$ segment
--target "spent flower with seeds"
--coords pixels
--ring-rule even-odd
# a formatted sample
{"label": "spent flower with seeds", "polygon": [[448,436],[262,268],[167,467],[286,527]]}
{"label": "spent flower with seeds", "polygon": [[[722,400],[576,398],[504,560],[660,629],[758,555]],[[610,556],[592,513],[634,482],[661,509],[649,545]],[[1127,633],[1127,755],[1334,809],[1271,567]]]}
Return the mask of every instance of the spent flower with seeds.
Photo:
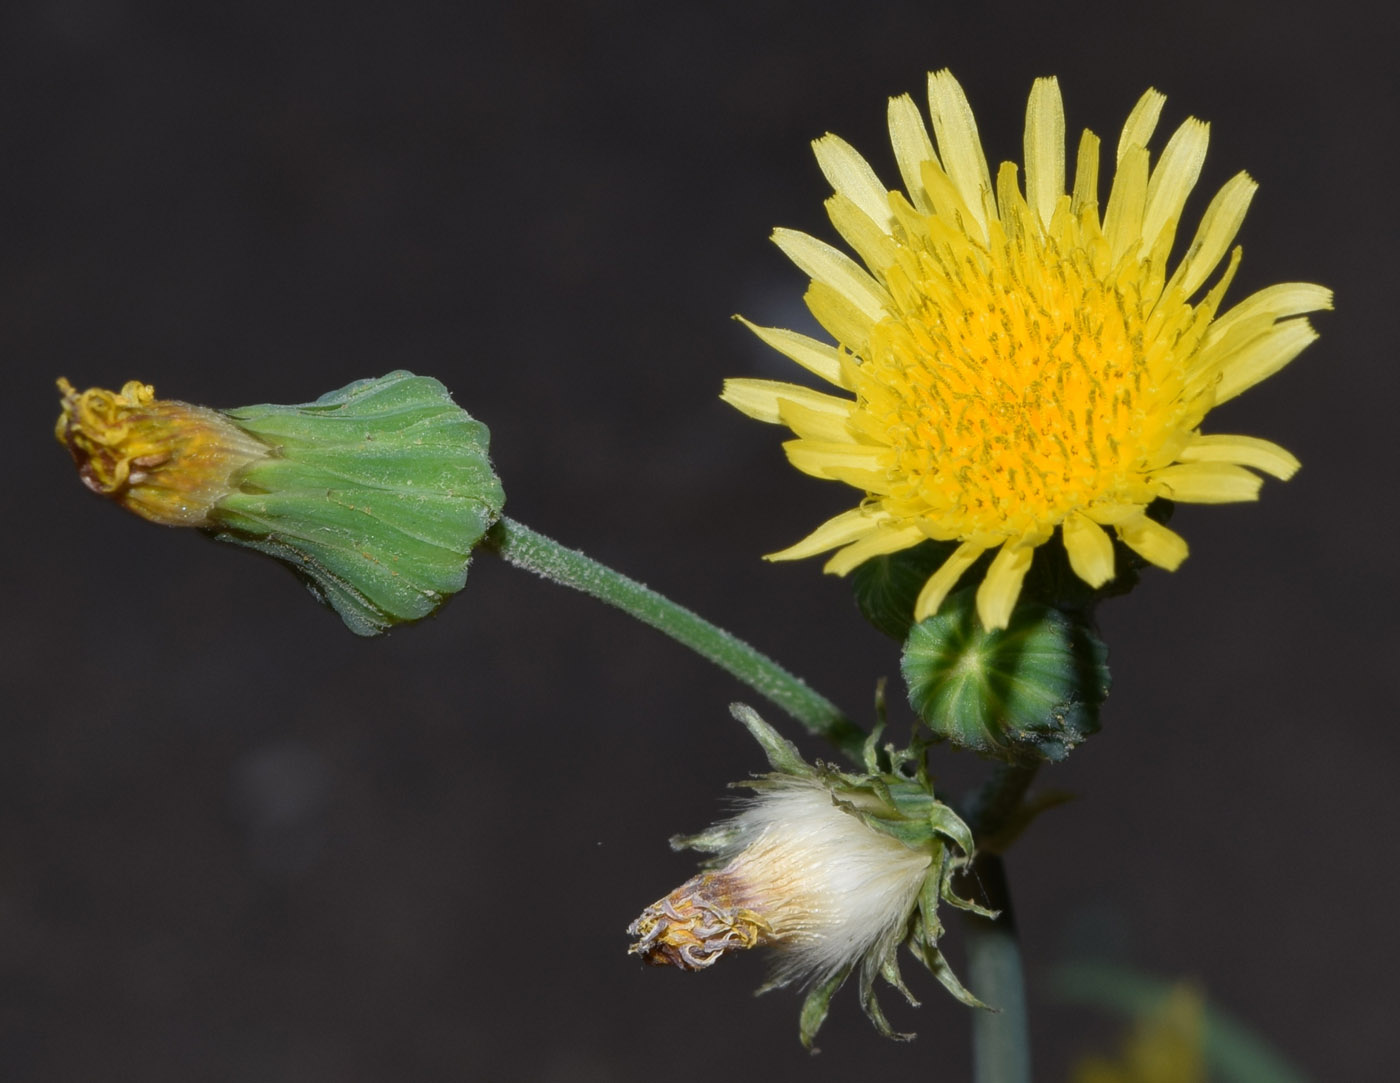
{"label": "spent flower with seeds", "polygon": [[[860,967],[860,1001],[880,1032],[895,1037],[874,997],[874,978],[881,975],[914,1003],[899,974],[896,951],[904,943],[959,1000],[979,1004],[951,972],[936,944],[943,930],[936,913],[941,900],[966,909],[978,909],[952,892],[949,881],[971,859],[972,833],[953,811],[935,799],[927,777],[915,769],[879,774],[871,738],[866,775],[850,775],[804,762],[794,747],[744,705],[734,705],[734,714],[763,745],[774,772],[746,785],[756,791],[737,814],[697,836],[672,839],[673,846],[711,852],[713,865],[648,907],[627,929],[636,940],[629,950],[650,964],[692,971],[708,968],[729,952],[758,947],[773,948],[775,963],[765,990],[797,983],[809,988],[801,1019],[801,1038],[808,1047],[825,1017],[830,999],[853,970]],[[888,751],[901,769],[919,755]]]}
{"label": "spent flower with seeds", "polygon": [[869,559],[933,539],[960,543],[926,582],[916,604],[915,620],[927,618],[983,553],[994,553],[977,594],[978,615],[987,629],[1006,627],[1035,549],[1059,530],[1075,574],[1095,587],[1114,577],[1114,549],[1108,529],[1149,562],[1174,570],[1188,553],[1184,539],[1145,514],[1155,499],[1211,503],[1256,499],[1261,471],[1286,480],[1299,465],[1288,451],[1263,439],[1200,432],[1206,413],[1283,367],[1317,336],[1302,314],[1331,307],[1328,289],[1295,282],[1268,287],[1219,313],[1241,253],[1231,247],[1257,185],[1243,172],[1221,187],[1174,267],[1169,262],[1184,206],[1205,161],[1208,125],[1190,118],[1170,137],[1154,167],[1147,148],[1165,98],[1151,89],[1136,104],[1119,137],[1107,205],[1099,206],[1099,138],[1085,130],[1079,143],[1072,188],[1066,188],[1065,114],[1055,78],[1036,80],[1026,113],[1024,190],[1010,161],[990,175],[969,104],[951,73],[929,75],[929,105],[937,148],[910,96],[890,100],[888,128],[905,191],[890,191],[856,150],[832,134],[815,141],[816,158],[836,192],[825,204],[834,227],[865,264],[806,234],[780,228],[773,239],[812,280],[805,302],[836,345],[778,328],[749,325],[760,338],[850,397],[771,380],[729,379],[723,398],[750,416],[792,429],[786,454],[798,470],[863,490],[863,500],[771,559],[796,559],[836,549],[825,570],[843,575]]}

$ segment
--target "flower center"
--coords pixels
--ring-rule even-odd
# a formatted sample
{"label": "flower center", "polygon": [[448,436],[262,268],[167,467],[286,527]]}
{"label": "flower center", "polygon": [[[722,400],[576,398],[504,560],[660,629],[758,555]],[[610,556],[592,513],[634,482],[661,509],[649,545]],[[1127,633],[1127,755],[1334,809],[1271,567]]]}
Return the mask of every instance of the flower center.
{"label": "flower center", "polygon": [[990,251],[955,234],[903,250],[901,261],[885,273],[895,307],[872,331],[868,362],[858,368],[857,387],[873,436],[892,447],[891,491],[881,502],[899,517],[923,518],[935,536],[1018,536],[1050,529],[1071,511],[1102,501],[1146,503],[1154,497],[1145,472],[1161,464],[1165,445],[1182,432],[1180,359],[1172,356],[1171,343],[1150,331],[1142,295],[1152,292],[1147,262],[1126,261],[1117,280],[1095,272],[1090,251],[1077,246],[1063,253],[1051,241],[1023,234]]}

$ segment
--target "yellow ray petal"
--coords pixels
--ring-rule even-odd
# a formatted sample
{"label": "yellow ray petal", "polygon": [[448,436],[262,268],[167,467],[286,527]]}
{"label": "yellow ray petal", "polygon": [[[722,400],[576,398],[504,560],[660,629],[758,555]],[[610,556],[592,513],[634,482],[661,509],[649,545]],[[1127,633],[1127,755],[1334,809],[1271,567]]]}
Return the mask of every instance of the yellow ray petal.
{"label": "yellow ray petal", "polygon": [[[820,281],[812,281],[803,297],[804,302],[818,323],[839,343],[851,352],[861,356],[867,350],[871,331],[876,322],[845,294]],[[843,379],[848,379],[848,374],[843,366]]]}
{"label": "yellow ray petal", "polygon": [[1228,330],[1234,322],[1251,320],[1263,315],[1276,320],[1317,311],[1333,309],[1333,292],[1328,288],[1310,283],[1289,282],[1276,284],[1256,291],[1219,316],[1214,327]]}
{"label": "yellow ray petal", "polygon": [[843,576],[873,557],[899,551],[920,543],[924,540],[923,532],[915,525],[906,525],[898,527],[883,527],[862,539],[848,545],[833,556],[823,567],[824,572]]}
{"label": "yellow ray petal", "polygon": [[914,611],[914,621],[921,621],[936,614],[943,601],[964,573],[985,552],[985,547],[971,542],[963,542],[926,582],[916,600]]}
{"label": "yellow ray petal", "polygon": [[985,208],[993,190],[990,175],[972,110],[961,87],[947,69],[929,75],[928,88],[931,118],[944,169],[986,239],[988,218]]}
{"label": "yellow ray petal", "polygon": [[[1207,355],[1216,349],[1231,352],[1246,341],[1267,330],[1278,320],[1315,311],[1332,310],[1333,292],[1324,287],[1308,283],[1281,283],[1257,291],[1244,299],[1214,320],[1202,340],[1201,355]],[[1210,362],[1203,357],[1203,365]]]}
{"label": "yellow ray petal", "polygon": [[937,157],[922,117],[910,95],[903,95],[890,99],[888,110],[888,123],[893,150],[905,188],[914,207],[925,214],[931,212],[932,206],[924,189],[922,177],[923,162],[937,162]]}
{"label": "yellow ray petal", "polygon": [[987,631],[1006,628],[1018,599],[1025,576],[1031,566],[1035,546],[1044,540],[1043,536],[1004,544],[994,558],[977,592],[976,601],[979,618]]}
{"label": "yellow ray petal", "polygon": [[1275,325],[1271,330],[1248,343],[1220,362],[1221,376],[1216,388],[1216,404],[1225,402],[1282,368],[1319,337],[1305,318],[1294,318]]}
{"label": "yellow ray petal", "polygon": [[767,555],[764,559],[772,561],[806,558],[855,541],[879,529],[889,518],[888,514],[875,510],[859,507],[840,514],[825,522],[797,543],[781,551]]}
{"label": "yellow ray petal", "polygon": [[987,229],[981,224],[986,216],[975,216],[967,206],[954,184],[935,160],[923,163],[921,170],[924,191],[933,209],[934,214],[950,223],[954,223],[966,234],[979,243],[986,243]]}
{"label": "yellow ray petal", "polygon": [[1205,159],[1209,136],[1209,125],[1191,117],[1179,127],[1164,149],[1160,160],[1150,179],[1142,228],[1145,247],[1150,250],[1156,243],[1169,223],[1180,218],[1187,197],[1198,179]]}
{"label": "yellow ray petal", "polygon": [[1116,526],[1142,516],[1142,504],[1114,503],[1106,502],[1092,505],[1082,510],[1082,514],[1101,526]]}
{"label": "yellow ray petal", "polygon": [[1173,500],[1192,503],[1226,503],[1257,500],[1262,481],[1259,476],[1239,466],[1224,462],[1208,461],[1169,466],[1154,472],[1151,479],[1167,487],[1166,496]]}
{"label": "yellow ray petal", "polygon": [[1175,288],[1181,291],[1182,296],[1190,296],[1203,284],[1228,250],[1242,222],[1258,185],[1246,174],[1239,173],[1224,185],[1207,208],[1196,234],[1167,287],[1169,293]]}
{"label": "yellow ray petal", "polygon": [[897,261],[899,248],[889,233],[869,217],[866,212],[845,195],[838,193],[827,200],[825,205],[830,219],[839,234],[869,268],[887,268]]}
{"label": "yellow ray petal", "polygon": [[783,446],[791,463],[799,470],[817,477],[834,478],[833,470],[853,470],[875,472],[882,471],[881,460],[885,453],[883,449],[851,443],[831,442],[822,442],[799,439],[785,442]]}
{"label": "yellow ray petal", "polygon": [[1122,130],[1116,153],[1116,162],[1121,163],[1127,152],[1133,146],[1146,147],[1155,128],[1166,97],[1154,89],[1149,88],[1137,102]]}
{"label": "yellow ray petal", "polygon": [[887,231],[894,221],[888,198],[888,190],[865,159],[847,143],[838,136],[829,133],[812,143],[819,166],[835,192],[847,197],[873,221]]}
{"label": "yellow ray petal", "polygon": [[1039,217],[1042,229],[1048,229],[1059,199],[1065,192],[1065,120],[1062,100],[1057,81],[1054,77],[1037,79],[1033,85],[1027,110],[1024,140],[1026,201]]}
{"label": "yellow ray petal", "polygon": [[741,316],[735,316],[738,320],[764,342],[811,372],[837,386],[849,389],[844,378],[838,349],[831,345],[787,329],[759,326]]}
{"label": "yellow ray petal", "polygon": [[1118,164],[1114,177],[1104,218],[1103,232],[1110,246],[1110,263],[1116,266],[1124,255],[1141,245],[1143,213],[1145,209],[1148,185],[1148,153],[1145,148],[1135,146],[1129,148]]}
{"label": "yellow ray petal", "polygon": [[810,409],[839,417],[843,420],[849,417],[855,403],[790,383],[748,378],[732,378],[725,380],[721,399],[752,418],[769,423],[782,423],[781,403],[785,401],[799,403]]}
{"label": "yellow ray petal", "polygon": [[1096,523],[1081,513],[1071,513],[1062,524],[1062,537],[1071,567],[1079,578],[1096,588],[1113,578],[1115,561],[1111,537]]}
{"label": "yellow ray petal", "polygon": [[1087,129],[1082,133],[1078,151],[1071,211],[1076,217],[1087,207],[1097,207],[1098,196],[1099,138]]}
{"label": "yellow ray petal", "polygon": [[793,262],[816,282],[823,283],[846,298],[874,323],[882,318],[890,301],[887,291],[847,255],[830,245],[799,231],[780,228],[773,232],[772,239]]}
{"label": "yellow ray petal", "polygon": [[784,398],[779,403],[780,420],[799,437],[812,441],[837,443],[846,441],[857,442],[848,424],[855,404],[834,399],[827,396],[810,397],[804,399]]}
{"label": "yellow ray petal", "polygon": [[1300,467],[1300,461],[1285,449],[1270,441],[1254,437],[1222,434],[1195,437],[1192,442],[1177,455],[1181,462],[1229,462],[1260,470],[1282,480],[1288,480]]}
{"label": "yellow ray petal", "polygon": [[1115,528],[1125,544],[1151,563],[1170,571],[1176,569],[1188,554],[1187,544],[1179,535],[1148,517],[1144,514],[1119,524]]}

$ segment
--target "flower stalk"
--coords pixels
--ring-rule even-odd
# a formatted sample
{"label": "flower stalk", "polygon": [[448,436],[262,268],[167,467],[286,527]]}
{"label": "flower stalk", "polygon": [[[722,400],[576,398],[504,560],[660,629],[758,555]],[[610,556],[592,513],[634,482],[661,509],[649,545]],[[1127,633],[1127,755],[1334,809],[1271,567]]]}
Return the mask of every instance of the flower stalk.
{"label": "flower stalk", "polygon": [[613,605],[634,618],[657,629],[731,674],[794,718],[813,734],[826,738],[854,763],[861,764],[867,735],[834,704],[796,676],[742,640],[642,584],[503,515],[487,534],[482,546],[497,553],[510,564]]}
{"label": "flower stalk", "polygon": [[979,855],[972,870],[979,887],[978,903],[999,913],[994,918],[970,911],[963,915],[969,986],[976,996],[994,1010],[971,1013],[974,1083],[1031,1083],[1031,1066],[1028,1018],[1022,960],[1002,859],[994,855]]}

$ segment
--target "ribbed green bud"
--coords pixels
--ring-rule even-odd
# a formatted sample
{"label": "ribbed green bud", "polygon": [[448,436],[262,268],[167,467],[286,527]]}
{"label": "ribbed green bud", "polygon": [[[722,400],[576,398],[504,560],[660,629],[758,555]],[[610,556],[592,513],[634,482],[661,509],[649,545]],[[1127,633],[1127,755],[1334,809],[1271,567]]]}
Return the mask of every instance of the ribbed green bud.
{"label": "ribbed green bud", "polygon": [[905,644],[902,665],[911,705],[933,732],[951,743],[1011,762],[1057,761],[1099,728],[1098,711],[1110,687],[1106,648],[1085,623],[1053,607],[1021,604],[1005,629],[987,632],[976,615],[975,590],[969,589],[948,597],[938,614],[913,627]]}
{"label": "ribbed green bud", "polygon": [[437,380],[398,370],[380,378],[358,381],[303,405],[259,405],[224,411],[224,415],[270,449],[235,476],[233,489],[213,506],[205,528],[216,538],[282,559],[357,635],[377,635],[393,625],[427,617],[465,585],[469,554],[501,512],[505,494],[488,458],[489,429],[454,404],[446,388]]}

